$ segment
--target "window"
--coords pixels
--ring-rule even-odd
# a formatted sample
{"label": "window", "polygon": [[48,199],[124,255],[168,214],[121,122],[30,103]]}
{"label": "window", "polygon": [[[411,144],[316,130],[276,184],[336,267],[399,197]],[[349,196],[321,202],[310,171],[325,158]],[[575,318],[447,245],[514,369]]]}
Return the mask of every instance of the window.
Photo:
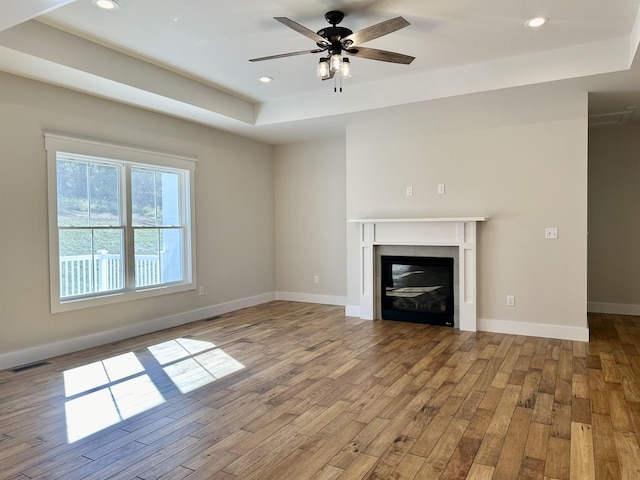
{"label": "window", "polygon": [[194,260],[192,204],[195,160],[161,153],[50,134],[45,134],[49,178],[50,265],[52,312],[192,289]]}

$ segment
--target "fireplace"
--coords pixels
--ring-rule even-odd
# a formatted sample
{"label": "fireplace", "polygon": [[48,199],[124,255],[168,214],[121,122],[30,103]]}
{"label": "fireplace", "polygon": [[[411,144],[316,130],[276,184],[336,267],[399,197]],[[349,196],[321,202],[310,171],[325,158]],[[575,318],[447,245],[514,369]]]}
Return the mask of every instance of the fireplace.
{"label": "fireplace", "polygon": [[[353,219],[348,222],[359,224],[359,241],[360,275],[359,304],[347,306],[346,315],[368,319],[383,318],[380,286],[382,269],[378,255],[405,256],[404,250],[428,249],[428,253],[421,255],[428,257],[453,257],[453,277],[454,326],[461,330],[476,331],[476,223],[485,221],[486,217],[459,217],[457,218],[427,218]],[[419,256],[419,253],[409,253],[408,256]]]}
{"label": "fireplace", "polygon": [[381,260],[381,287],[380,292],[381,314],[382,319],[403,321],[454,327],[454,259],[446,257],[426,257],[394,256],[382,255]]}

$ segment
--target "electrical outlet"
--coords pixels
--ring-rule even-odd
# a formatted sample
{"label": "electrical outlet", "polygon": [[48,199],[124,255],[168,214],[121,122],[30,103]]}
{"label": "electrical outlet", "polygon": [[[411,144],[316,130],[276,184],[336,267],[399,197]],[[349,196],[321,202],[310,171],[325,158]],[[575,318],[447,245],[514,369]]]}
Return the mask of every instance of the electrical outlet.
{"label": "electrical outlet", "polygon": [[313,278],[314,284],[319,284],[319,276],[317,275],[316,274]]}
{"label": "electrical outlet", "polygon": [[515,305],[515,296],[513,295],[507,295],[507,299],[506,302],[507,306],[514,307]]}
{"label": "electrical outlet", "polygon": [[406,189],[406,196],[412,196],[413,194],[413,190],[412,186],[407,186]]}
{"label": "electrical outlet", "polygon": [[199,296],[203,296],[205,294],[205,290],[203,286],[200,286],[199,289]]}
{"label": "electrical outlet", "polygon": [[558,228],[554,227],[549,227],[545,228],[545,239],[558,239]]}

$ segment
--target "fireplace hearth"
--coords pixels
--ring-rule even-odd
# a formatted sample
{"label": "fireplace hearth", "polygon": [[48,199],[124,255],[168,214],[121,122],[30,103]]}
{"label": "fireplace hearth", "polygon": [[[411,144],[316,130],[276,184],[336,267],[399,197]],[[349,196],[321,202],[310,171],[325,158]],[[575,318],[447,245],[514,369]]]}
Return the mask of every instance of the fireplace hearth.
{"label": "fireplace hearth", "polygon": [[382,319],[402,321],[452,327],[454,326],[454,259],[445,257],[427,257],[395,256],[381,255],[381,287],[380,294]]}

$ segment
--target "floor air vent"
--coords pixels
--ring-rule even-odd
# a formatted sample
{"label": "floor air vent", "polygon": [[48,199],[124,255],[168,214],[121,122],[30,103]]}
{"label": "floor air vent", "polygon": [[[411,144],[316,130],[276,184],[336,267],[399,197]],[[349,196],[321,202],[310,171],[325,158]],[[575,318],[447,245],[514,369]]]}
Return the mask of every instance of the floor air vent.
{"label": "floor air vent", "polygon": [[32,369],[46,365],[50,365],[50,362],[44,361],[40,361],[34,363],[23,365],[10,369],[11,372],[16,373]]}

